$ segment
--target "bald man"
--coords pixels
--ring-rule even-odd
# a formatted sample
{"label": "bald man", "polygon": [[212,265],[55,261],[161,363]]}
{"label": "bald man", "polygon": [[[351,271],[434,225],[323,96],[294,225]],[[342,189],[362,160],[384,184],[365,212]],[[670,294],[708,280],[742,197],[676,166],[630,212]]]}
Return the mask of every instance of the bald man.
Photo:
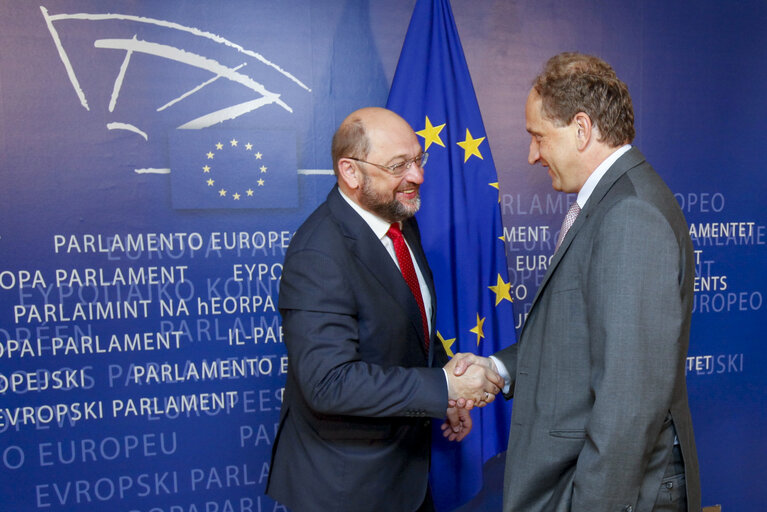
{"label": "bald man", "polygon": [[433,511],[428,484],[430,448],[430,417],[449,418],[443,426],[447,438],[460,441],[472,427],[469,412],[447,407],[450,399],[465,398],[481,405],[490,402],[504,381],[493,371],[478,364],[456,378],[444,350],[434,336],[434,286],[414,216],[420,205],[419,187],[424,180],[426,157],[411,126],[395,113],[381,108],[364,108],[346,117],[333,138],[332,155],[337,183],[323,202],[297,231],[286,254],[279,297],[289,369],[267,493],[294,511]]}

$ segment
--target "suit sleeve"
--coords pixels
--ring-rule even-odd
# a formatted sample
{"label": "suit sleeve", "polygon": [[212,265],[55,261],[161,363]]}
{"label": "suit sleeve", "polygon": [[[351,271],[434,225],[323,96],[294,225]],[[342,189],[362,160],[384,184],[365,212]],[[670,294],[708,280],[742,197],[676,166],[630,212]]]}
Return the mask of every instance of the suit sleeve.
{"label": "suit sleeve", "polygon": [[314,411],[322,414],[376,417],[399,416],[421,416],[444,417],[447,404],[447,386],[442,368],[407,368],[400,366],[383,366],[361,360],[359,339],[359,319],[355,295],[337,261],[320,251],[305,249],[294,253],[286,260],[280,290],[280,310],[283,316],[284,337],[289,356],[289,367],[306,401]]}
{"label": "suit sleeve", "polygon": [[632,197],[617,204],[606,214],[595,239],[589,267],[584,277],[591,353],[591,385],[594,402],[592,413],[586,426],[586,441],[577,461],[572,511],[607,510],[607,504],[635,502],[650,453],[669,411],[679,361],[684,355],[680,337],[684,317],[680,288],[680,248],[669,222],[653,205]]}

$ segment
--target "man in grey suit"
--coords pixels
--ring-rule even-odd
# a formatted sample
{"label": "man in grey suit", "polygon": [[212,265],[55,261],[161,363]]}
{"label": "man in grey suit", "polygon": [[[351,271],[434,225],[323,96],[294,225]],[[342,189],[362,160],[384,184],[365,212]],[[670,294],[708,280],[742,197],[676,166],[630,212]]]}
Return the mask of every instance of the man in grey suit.
{"label": "man in grey suit", "polygon": [[448,408],[448,400],[461,397],[486,404],[504,383],[496,373],[478,365],[457,378],[443,348],[434,335],[434,283],[421,244],[415,214],[420,205],[419,190],[427,157],[409,123],[393,112],[379,108],[365,108],[348,115],[334,135],[332,153],[337,186],[296,232],[286,255],[280,286],[279,303],[289,364],[279,428],[274,446],[267,494],[296,511],[360,512],[433,510],[427,483],[430,451],[430,417],[449,417],[442,430],[449,439],[461,440],[472,427],[468,412]]}
{"label": "man in grey suit", "polygon": [[457,374],[473,363],[496,369],[506,378],[505,397],[514,399],[504,485],[504,512],[700,511],[700,487],[697,458],[686,388],[684,365],[688,347],[693,293],[693,250],[685,219],[670,190],[637,149],[629,146],[635,135],[633,109],[627,88],[607,63],[593,56],[569,53],[554,56],[535,80],[525,107],[526,127],[531,136],[529,162],[547,167],[554,189],[578,195],[567,216],[547,272],[534,299],[518,343],[486,359],[461,354]]}

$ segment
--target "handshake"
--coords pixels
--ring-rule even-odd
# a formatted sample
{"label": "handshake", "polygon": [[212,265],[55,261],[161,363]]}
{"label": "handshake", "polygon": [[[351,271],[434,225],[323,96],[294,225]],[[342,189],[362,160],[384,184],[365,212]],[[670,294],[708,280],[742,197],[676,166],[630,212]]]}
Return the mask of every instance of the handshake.
{"label": "handshake", "polygon": [[472,422],[469,412],[474,406],[483,407],[494,400],[496,394],[504,387],[504,380],[498,373],[496,366],[491,359],[467,353],[458,353],[444,367],[448,381],[448,390],[449,406],[447,410],[446,419],[442,426],[443,436],[451,441],[460,441],[468,434],[472,427]]}
{"label": "handshake", "polygon": [[468,353],[457,353],[444,367],[448,377],[448,395],[451,406],[470,409],[475,406],[482,407],[492,402],[496,394],[504,387],[504,380],[499,374],[495,365],[491,359]]}

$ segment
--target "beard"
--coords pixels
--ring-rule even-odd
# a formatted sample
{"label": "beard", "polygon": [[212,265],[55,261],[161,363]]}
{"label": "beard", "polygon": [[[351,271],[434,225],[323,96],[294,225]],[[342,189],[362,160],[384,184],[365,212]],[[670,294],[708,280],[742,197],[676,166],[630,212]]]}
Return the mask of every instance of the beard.
{"label": "beard", "polygon": [[394,197],[390,198],[386,198],[383,193],[378,192],[373,189],[372,181],[367,174],[363,174],[362,184],[360,198],[362,206],[382,218],[390,222],[399,222],[414,216],[420,207],[420,195],[417,195],[415,199],[407,203],[400,202]]}

